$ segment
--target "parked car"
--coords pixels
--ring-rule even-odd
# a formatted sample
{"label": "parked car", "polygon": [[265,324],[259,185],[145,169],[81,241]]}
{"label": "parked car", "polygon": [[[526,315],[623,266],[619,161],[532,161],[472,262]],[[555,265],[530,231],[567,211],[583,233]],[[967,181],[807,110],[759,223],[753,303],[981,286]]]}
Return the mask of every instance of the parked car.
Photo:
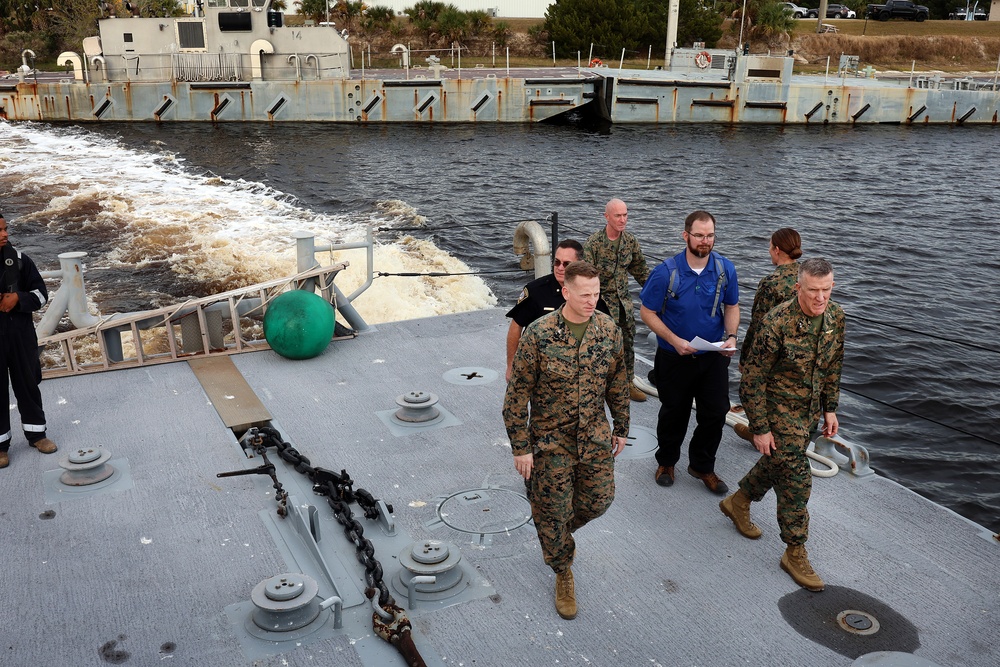
{"label": "parked car", "polygon": [[885,4],[868,4],[866,10],[866,16],[877,19],[881,21],[887,21],[893,18],[899,18],[921,22],[929,18],[929,11],[928,7],[916,4],[910,0],[886,0]]}
{"label": "parked car", "polygon": [[[968,12],[967,7],[958,7],[951,13],[949,13],[948,18],[952,20],[967,20]],[[984,8],[976,7],[973,14],[974,20],[988,20],[988,15]]]}
{"label": "parked car", "polygon": [[785,10],[793,16],[791,17],[798,19],[807,17],[809,11],[807,8],[798,6],[792,2],[782,2],[781,5],[784,6]]}
{"label": "parked car", "polygon": [[[856,18],[857,14],[854,10],[842,4],[831,3],[827,5],[826,18],[830,19],[833,18],[839,19],[844,18]],[[818,8],[808,9],[807,18],[817,18],[819,12]]]}

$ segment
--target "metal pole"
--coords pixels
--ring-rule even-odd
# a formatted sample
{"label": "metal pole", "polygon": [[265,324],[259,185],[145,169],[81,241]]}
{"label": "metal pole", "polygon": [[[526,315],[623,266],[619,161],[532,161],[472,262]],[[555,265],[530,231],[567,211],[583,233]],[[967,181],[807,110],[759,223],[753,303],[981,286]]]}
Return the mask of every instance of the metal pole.
{"label": "metal pole", "polygon": [[827,57],[826,70],[824,80],[824,85],[827,85],[828,76],[830,63],[830,56]]}
{"label": "metal pole", "polygon": [[558,212],[553,212],[552,215],[551,234],[551,238],[553,257],[557,246],[559,241],[558,228]]}
{"label": "metal pole", "polygon": [[650,67],[651,59],[651,44],[649,47],[647,58],[647,71]]}
{"label": "metal pole", "polygon": [[623,48],[621,54],[620,61],[619,70],[621,70],[623,66],[623,62],[625,53],[625,48]]}
{"label": "metal pole", "polygon": [[671,50],[676,45],[677,40],[679,17],[679,0],[668,0],[668,13],[664,65],[664,69],[669,69],[672,55]]}
{"label": "metal pole", "polygon": [[589,64],[593,62],[593,43],[590,44],[590,49],[588,57],[588,67],[591,65]]}
{"label": "metal pole", "polygon": [[908,82],[908,87],[912,87],[912,81],[914,73],[915,67],[915,58],[911,63],[911,69],[910,76]]}
{"label": "metal pole", "polygon": [[745,19],[746,7],[746,0],[743,0],[743,4],[741,14],[741,19],[739,39],[739,46],[741,50],[743,47],[743,36]]}
{"label": "metal pole", "polygon": [[1000,76],[1000,56],[998,56],[998,62],[993,84],[994,84],[994,90],[996,90],[997,81]]}
{"label": "metal pole", "polygon": [[510,78],[510,74],[509,53],[509,47],[507,47],[506,50],[506,66],[507,76],[508,80]]}

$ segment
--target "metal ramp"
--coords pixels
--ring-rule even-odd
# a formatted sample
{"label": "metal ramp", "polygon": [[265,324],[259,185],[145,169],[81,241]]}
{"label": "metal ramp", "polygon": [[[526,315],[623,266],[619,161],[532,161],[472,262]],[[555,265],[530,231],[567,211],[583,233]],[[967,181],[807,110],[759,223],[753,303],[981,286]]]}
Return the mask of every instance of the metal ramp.
{"label": "metal ramp", "polygon": [[334,277],[349,264],[345,262],[326,266],[316,266],[292,276],[258,284],[199,299],[191,299],[177,305],[131,314],[117,314],[102,318],[94,325],[43,337],[38,341],[42,351],[43,378],[59,377],[173,362],[192,358],[234,354],[270,348],[263,334],[263,317],[271,300],[291,289],[319,290],[320,295],[337,308],[337,298]]}

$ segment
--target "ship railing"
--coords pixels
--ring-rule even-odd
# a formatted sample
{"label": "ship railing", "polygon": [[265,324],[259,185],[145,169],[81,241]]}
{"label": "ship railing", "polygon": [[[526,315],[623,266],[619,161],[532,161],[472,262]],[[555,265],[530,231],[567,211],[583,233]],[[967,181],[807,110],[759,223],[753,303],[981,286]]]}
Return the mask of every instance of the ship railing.
{"label": "ship railing", "polygon": [[[142,312],[91,318],[90,325],[60,333],[47,333],[39,324],[39,343],[43,359],[43,377],[56,377],[174,362],[198,356],[227,355],[270,348],[263,334],[263,317],[270,301],[290,289],[318,290],[322,297],[338,308],[338,291],[333,278],[349,265],[344,262],[324,266],[314,265],[292,276],[273,280],[207,297],[188,300],[180,304]],[[80,261],[87,253],[68,253],[75,264],[68,271],[44,272],[43,278],[60,274],[64,282],[73,283],[73,300],[84,299]],[[57,292],[43,317],[58,322],[66,312],[80,311],[80,305],[69,306],[69,296],[63,297]],[[345,300],[344,306],[353,311]]]}
{"label": "ship railing", "polygon": [[357,331],[365,331],[370,327],[352,305],[353,301],[372,285],[374,278],[374,245],[372,227],[368,224],[365,239],[361,241],[332,244],[317,245],[314,233],[301,231],[295,232],[291,235],[296,240],[296,255],[297,269],[300,273],[312,270],[319,265],[317,253],[331,253],[353,250],[365,250],[366,261],[364,282],[346,297],[332,281],[329,287],[336,297],[339,310],[349,325]]}
{"label": "ship railing", "polygon": [[244,81],[243,66],[241,54],[231,53],[178,53],[171,55],[171,75],[174,81]]}

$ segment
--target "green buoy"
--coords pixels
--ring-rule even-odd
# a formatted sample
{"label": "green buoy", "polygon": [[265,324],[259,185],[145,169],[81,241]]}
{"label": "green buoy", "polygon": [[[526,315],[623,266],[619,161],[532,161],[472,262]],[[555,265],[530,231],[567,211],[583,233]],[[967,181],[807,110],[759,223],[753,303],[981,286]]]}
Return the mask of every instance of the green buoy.
{"label": "green buoy", "polygon": [[291,290],[282,294],[270,302],[263,320],[264,335],[271,348],[281,356],[291,359],[308,359],[316,356],[323,352],[331,340],[334,331],[335,321],[334,309],[331,304],[315,293],[302,290]]}

